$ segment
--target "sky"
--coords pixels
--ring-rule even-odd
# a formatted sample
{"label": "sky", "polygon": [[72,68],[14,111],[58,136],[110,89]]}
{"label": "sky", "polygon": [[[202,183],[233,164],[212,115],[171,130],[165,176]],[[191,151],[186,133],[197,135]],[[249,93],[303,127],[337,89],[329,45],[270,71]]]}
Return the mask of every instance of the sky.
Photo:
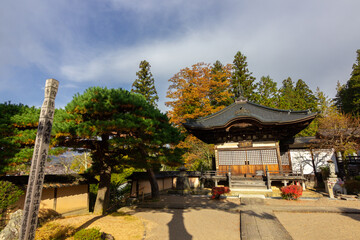
{"label": "sky", "polygon": [[219,59],[223,64],[232,63],[235,54],[240,50],[247,58],[248,68],[258,80],[263,76],[269,76],[280,85],[283,80],[290,76],[294,80],[303,79],[314,92],[318,86],[330,98],[335,97],[337,81],[344,85],[349,78],[356,59],[356,50],[360,48],[360,0],[305,0],[301,1],[289,0],[165,0],[63,0],[59,1],[45,0],[2,0],[0,11],[0,102],[22,103],[27,105],[40,107],[44,97],[44,88],[46,79],[55,77],[60,83],[55,107],[64,107],[76,93],[81,93],[91,86],[130,89],[138,71],[140,61],[147,60],[150,64],[159,98],[159,108],[163,111],[169,110],[164,105],[169,84],[168,80],[183,68],[190,67],[197,62],[213,63]]}

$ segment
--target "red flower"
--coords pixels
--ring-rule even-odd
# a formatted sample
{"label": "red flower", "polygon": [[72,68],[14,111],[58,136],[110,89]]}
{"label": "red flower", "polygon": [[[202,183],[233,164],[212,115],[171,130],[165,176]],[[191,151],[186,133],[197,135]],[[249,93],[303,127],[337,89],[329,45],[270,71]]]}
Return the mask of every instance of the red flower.
{"label": "red flower", "polygon": [[281,194],[282,198],[289,200],[296,200],[301,196],[303,191],[301,186],[297,185],[288,185],[290,186],[285,186],[281,188]]}

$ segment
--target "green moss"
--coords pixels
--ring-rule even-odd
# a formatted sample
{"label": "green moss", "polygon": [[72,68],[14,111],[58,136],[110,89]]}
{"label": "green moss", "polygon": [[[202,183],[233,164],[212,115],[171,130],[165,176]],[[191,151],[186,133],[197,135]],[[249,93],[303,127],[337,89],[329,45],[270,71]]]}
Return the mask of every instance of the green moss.
{"label": "green moss", "polygon": [[74,240],[101,240],[102,238],[102,233],[101,233],[99,228],[91,228],[87,229],[83,229],[75,233],[74,238]]}

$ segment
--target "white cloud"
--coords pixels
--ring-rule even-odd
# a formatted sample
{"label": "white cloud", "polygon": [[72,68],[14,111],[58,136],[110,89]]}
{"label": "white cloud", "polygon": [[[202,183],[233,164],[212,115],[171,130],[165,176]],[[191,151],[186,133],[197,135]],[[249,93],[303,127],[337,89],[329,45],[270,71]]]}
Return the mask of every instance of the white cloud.
{"label": "white cloud", "polygon": [[[360,7],[360,1],[339,2],[335,1],[287,1],[265,2],[253,1],[249,2],[204,0],[200,1],[120,0],[109,0],[106,5],[102,1],[86,2],[60,1],[35,1],[18,3],[14,1],[7,1],[0,10],[0,80],[2,92],[26,80],[20,80],[19,72],[27,68],[41,73],[41,78],[47,74],[65,82],[64,87],[70,90],[90,85],[129,86],[135,79],[140,61],[145,59],[150,62],[161,102],[164,102],[169,79],[181,69],[201,61],[212,63],[219,59],[224,63],[231,63],[236,52],[240,50],[248,57],[249,69],[259,78],[264,75],[269,75],[278,82],[289,76],[296,80],[301,77],[314,89],[318,86],[333,96],[337,80],[347,81],[360,39],[360,31],[356,31],[360,23],[357,11]],[[105,36],[101,30],[108,27],[109,36]],[[124,23],[132,23],[135,29],[129,29]],[[118,28],[120,33],[112,35]],[[38,77],[38,73],[34,73],[32,77]],[[131,44],[125,44],[127,39]]]}

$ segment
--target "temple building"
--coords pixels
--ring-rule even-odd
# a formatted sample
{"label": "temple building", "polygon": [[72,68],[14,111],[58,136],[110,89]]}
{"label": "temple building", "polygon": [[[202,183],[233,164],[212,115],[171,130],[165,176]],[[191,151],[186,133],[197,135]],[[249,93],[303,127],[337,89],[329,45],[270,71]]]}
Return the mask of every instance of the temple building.
{"label": "temple building", "polygon": [[281,110],[267,107],[253,103],[244,99],[239,99],[231,105],[211,115],[194,120],[190,120],[183,124],[187,131],[206,143],[211,144],[215,144],[215,164],[214,169],[218,172],[230,172],[233,176],[236,175],[246,176],[265,175],[266,170],[273,173],[292,172],[292,167],[289,146],[294,143],[294,136],[308,126],[315,118],[318,115],[309,111],[301,111]]}

